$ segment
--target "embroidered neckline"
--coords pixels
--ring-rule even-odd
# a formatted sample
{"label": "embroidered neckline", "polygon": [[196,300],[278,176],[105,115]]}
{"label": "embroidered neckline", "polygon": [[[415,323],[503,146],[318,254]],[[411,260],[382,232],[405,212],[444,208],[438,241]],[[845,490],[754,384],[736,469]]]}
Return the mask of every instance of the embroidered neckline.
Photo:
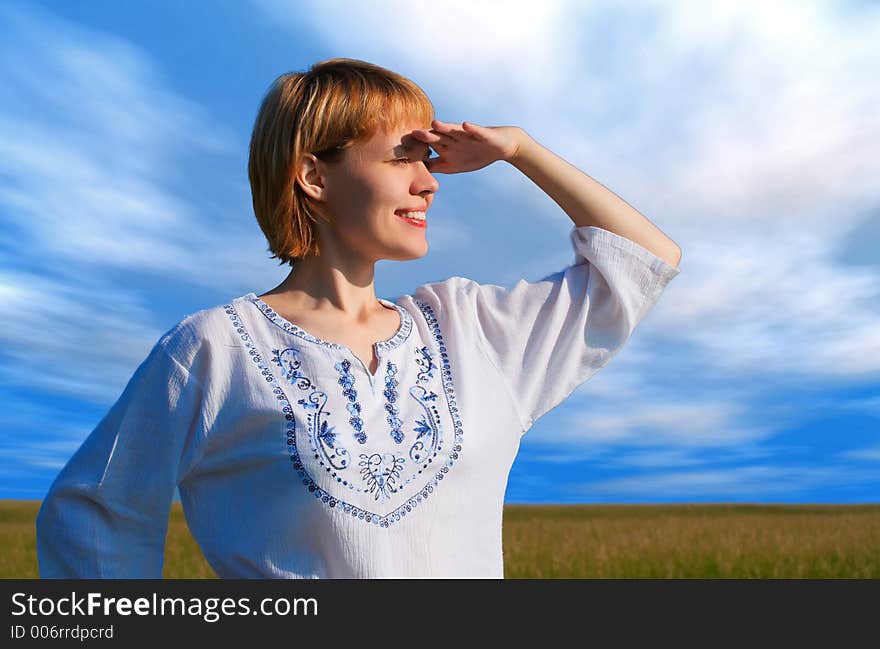
{"label": "embroidered neckline", "polygon": [[[248,354],[277,399],[284,416],[283,430],[287,440],[291,463],[304,487],[321,503],[362,522],[387,529],[415,512],[437,490],[463,452],[464,434],[460,412],[457,401],[449,356],[436,316],[431,306],[420,300],[414,300],[432,333],[440,359],[440,366],[433,364],[431,350],[426,346],[417,351],[425,357],[427,364],[417,361],[424,369],[419,374],[418,383],[422,384],[433,376],[432,370],[441,369],[441,383],[446,396],[446,405],[452,420],[454,436],[448,457],[435,473],[422,487],[394,509],[384,514],[368,510],[349,503],[319,486],[300,453],[300,448],[297,442],[297,425],[293,405],[254,343],[233,304],[225,304],[224,308],[241,340],[248,349]],[[298,362],[292,362],[284,376],[287,381],[301,390],[314,389],[318,402],[311,398],[298,400],[297,404],[305,408],[314,409],[326,403],[327,395],[297,370]],[[432,421],[439,421],[439,412],[433,402],[437,400],[437,395],[432,392],[418,400],[433,413]],[[336,436],[324,420],[321,427],[319,439],[333,445]],[[421,469],[404,482],[402,486],[424,474],[431,464],[431,457],[418,457],[419,462],[425,462]],[[284,369],[278,350],[273,350],[276,363]],[[351,489],[355,488],[336,476],[336,483]],[[425,432],[432,428],[424,418],[419,422],[425,428]],[[348,452],[340,457],[333,456],[333,460],[347,460]],[[312,452],[316,449],[305,447],[303,452]],[[418,387],[424,393],[426,384]],[[438,440],[438,451],[443,444]],[[296,356],[296,350],[291,348],[291,352]],[[420,427],[413,432],[422,432]]]}
{"label": "embroidered neckline", "polygon": [[[284,330],[312,343],[337,350],[350,351],[346,345],[326,341],[310,333],[301,327],[289,321],[280,315],[252,291],[242,296],[251,302],[271,321]],[[393,308],[399,313],[401,323],[396,333],[389,338],[375,343],[377,354],[393,349],[403,343],[408,337],[412,329],[412,318],[408,311],[403,307],[383,298],[377,298],[383,305]]]}

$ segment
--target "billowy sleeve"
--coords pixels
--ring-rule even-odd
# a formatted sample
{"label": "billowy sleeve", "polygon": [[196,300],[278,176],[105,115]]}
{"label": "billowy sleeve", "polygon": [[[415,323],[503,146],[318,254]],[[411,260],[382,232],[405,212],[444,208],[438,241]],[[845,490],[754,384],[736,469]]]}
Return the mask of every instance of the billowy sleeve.
{"label": "billowy sleeve", "polygon": [[658,300],[664,289],[680,270],[633,241],[606,230],[592,226],[575,226],[569,235],[576,255],[573,264],[536,282],[521,280],[510,289],[460,278],[455,307],[460,325],[473,328],[477,339],[496,368],[516,411],[524,434],[543,415],[558,405],[602,367],[621,349],[639,323]]}
{"label": "billowy sleeve", "polygon": [[193,463],[203,434],[200,413],[204,392],[202,384],[170,354],[161,338],[134,373],[120,397],[59,473],[42,503],[36,522],[37,552],[41,578],[161,578],[168,521],[175,489]]}

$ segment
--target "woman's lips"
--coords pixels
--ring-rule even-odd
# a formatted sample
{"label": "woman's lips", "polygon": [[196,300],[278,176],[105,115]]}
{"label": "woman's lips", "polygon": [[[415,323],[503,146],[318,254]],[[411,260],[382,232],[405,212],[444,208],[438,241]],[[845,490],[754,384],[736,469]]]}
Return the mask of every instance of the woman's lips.
{"label": "woman's lips", "polygon": [[401,214],[395,213],[401,219],[414,227],[423,228],[427,228],[427,221],[404,217]]}

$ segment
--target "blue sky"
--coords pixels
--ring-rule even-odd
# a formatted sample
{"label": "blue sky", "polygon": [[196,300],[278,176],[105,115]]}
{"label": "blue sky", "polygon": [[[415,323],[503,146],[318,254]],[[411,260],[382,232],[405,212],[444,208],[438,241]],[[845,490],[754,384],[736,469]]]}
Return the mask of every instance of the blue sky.
{"label": "blue sky", "polygon": [[[159,336],[188,314],[251,291],[261,294],[288,274],[269,255],[251,208],[246,169],[248,139],[259,101],[275,76],[336,55],[364,59],[399,71],[426,89],[441,120],[515,125],[626,199],[682,247],[681,273],[613,361],[526,433],[510,478],[506,502],[610,503],[717,502],[880,503],[880,146],[880,85],[880,6],[855,2],[628,2],[622,10],[612,2],[94,2],[5,2],[0,8],[0,168],[0,400],[0,498],[42,498],[55,475],[110,407]],[[509,287],[520,278],[537,280],[571,263],[570,220],[550,198],[512,166],[497,163],[476,173],[437,176],[440,184],[428,233],[430,253],[421,260],[377,264],[376,293],[390,299],[454,274]]]}

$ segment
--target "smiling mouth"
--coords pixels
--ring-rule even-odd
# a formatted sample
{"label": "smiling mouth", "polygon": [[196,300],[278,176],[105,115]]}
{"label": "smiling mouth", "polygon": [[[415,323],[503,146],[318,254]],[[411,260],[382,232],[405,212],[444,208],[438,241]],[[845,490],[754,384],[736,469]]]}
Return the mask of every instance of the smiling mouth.
{"label": "smiling mouth", "polygon": [[[410,225],[421,228],[426,228],[427,224],[425,216],[425,212],[408,212],[396,211],[395,214]],[[410,214],[414,214],[421,215],[421,218],[418,217],[406,216]]]}

